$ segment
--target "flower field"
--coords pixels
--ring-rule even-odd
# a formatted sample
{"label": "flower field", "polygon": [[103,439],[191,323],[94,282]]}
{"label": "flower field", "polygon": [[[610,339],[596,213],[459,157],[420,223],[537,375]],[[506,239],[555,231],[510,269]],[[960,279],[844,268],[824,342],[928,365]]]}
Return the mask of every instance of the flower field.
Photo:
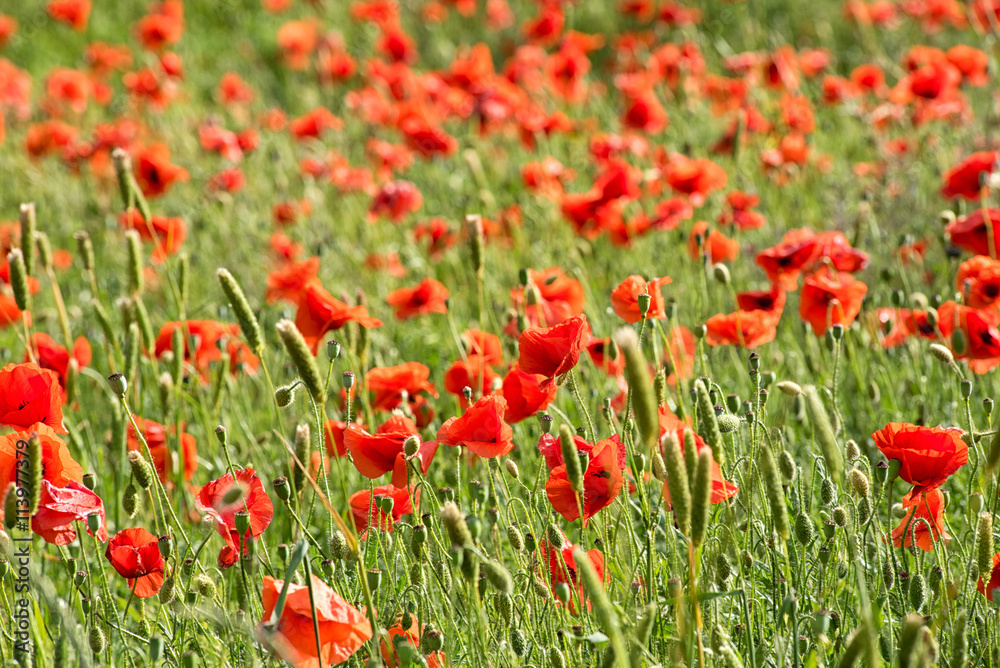
{"label": "flower field", "polygon": [[1000,500],[1000,426],[992,424],[1000,368],[1000,0],[235,0],[35,1],[0,4],[0,665],[5,666],[235,666],[839,668],[1000,668],[1000,543],[993,528]]}

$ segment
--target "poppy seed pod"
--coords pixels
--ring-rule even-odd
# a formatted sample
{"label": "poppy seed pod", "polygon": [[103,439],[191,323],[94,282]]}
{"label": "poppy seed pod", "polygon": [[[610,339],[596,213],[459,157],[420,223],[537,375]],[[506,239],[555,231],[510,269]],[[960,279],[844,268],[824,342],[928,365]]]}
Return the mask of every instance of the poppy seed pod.
{"label": "poppy seed pod", "polygon": [[291,491],[288,478],[284,476],[273,478],[272,485],[276,494],[280,500],[287,502],[291,496]]}
{"label": "poppy seed pod", "polygon": [[125,375],[121,373],[113,373],[108,378],[109,386],[118,398],[123,398],[127,392],[128,384]]}
{"label": "poppy seed pod", "polygon": [[649,310],[651,299],[651,295],[647,293],[642,293],[637,296],[637,304],[640,315],[645,318]]}
{"label": "poppy seed pod", "polygon": [[291,320],[283,319],[277,323],[276,328],[287,352],[296,367],[303,382],[317,405],[323,405],[326,400],[326,391],[315,360],[300,331]]}

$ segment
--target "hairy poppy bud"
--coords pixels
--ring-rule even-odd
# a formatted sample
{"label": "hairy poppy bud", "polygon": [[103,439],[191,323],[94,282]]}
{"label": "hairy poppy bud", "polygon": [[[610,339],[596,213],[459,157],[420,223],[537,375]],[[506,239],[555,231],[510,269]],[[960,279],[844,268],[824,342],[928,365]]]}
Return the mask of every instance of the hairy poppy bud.
{"label": "hairy poppy bud", "polygon": [[852,468],[849,474],[849,479],[852,491],[859,497],[863,498],[868,497],[870,490],[870,481],[866,473],[856,468]]}
{"label": "hairy poppy bud", "polygon": [[291,320],[283,319],[277,323],[276,328],[288,355],[296,366],[303,383],[309,391],[317,405],[323,405],[326,400],[326,391],[317,366],[316,361],[301,333]]}
{"label": "hairy poppy bud", "polygon": [[472,537],[465,519],[458,507],[454,502],[448,501],[442,507],[440,514],[441,520],[447,531],[453,547],[462,547],[473,544]]}
{"label": "hairy poppy bud", "polygon": [[622,328],[615,334],[614,339],[625,357],[625,375],[632,394],[634,415],[640,434],[647,445],[651,447],[659,436],[659,414],[651,380],[648,374],[646,362],[641,350],[637,333],[632,328]]}
{"label": "hairy poppy bud", "polygon": [[104,652],[107,644],[107,639],[102,627],[94,625],[89,632],[89,644],[92,651],[96,656]]}
{"label": "hairy poppy bud", "polygon": [[802,511],[796,515],[794,527],[795,536],[799,543],[804,546],[809,544],[813,539],[815,532],[815,528],[811,518]]}
{"label": "hairy poppy bud", "polygon": [[778,457],[778,467],[781,474],[785,481],[790,483],[794,481],[797,467],[792,456],[787,450],[783,450]]}
{"label": "hairy poppy bud", "polygon": [[565,465],[567,477],[571,487],[575,492],[579,493],[583,492],[584,472],[582,468],[571,429],[568,425],[564,424],[560,426],[559,434],[562,457]]}
{"label": "hairy poppy bud", "polygon": [[519,474],[519,469],[517,463],[513,459],[507,458],[504,463],[505,469],[510,477],[518,480]]}
{"label": "hairy poppy bud", "polygon": [[914,611],[919,612],[925,602],[926,592],[926,587],[924,577],[921,573],[916,573],[910,579],[908,590],[908,594],[911,605]]}
{"label": "hairy poppy bud", "polygon": [[275,391],[274,396],[276,405],[280,408],[285,408],[291,405],[295,399],[295,395],[296,383],[278,387]]}
{"label": "hairy poppy bud", "polygon": [[550,523],[547,528],[546,536],[551,547],[557,550],[561,549],[563,547],[565,540],[563,533],[555,524]]}
{"label": "hairy poppy bud", "polygon": [[135,486],[130,482],[123,491],[121,502],[122,502],[122,508],[128,517],[130,518],[134,516],[137,508],[138,498],[138,492]]}
{"label": "hairy poppy bud", "polygon": [[493,560],[484,560],[481,565],[488,581],[500,593],[510,596],[513,592],[513,583],[510,572],[504,566],[498,562]]}
{"label": "hairy poppy bud", "polygon": [[165,579],[161,588],[158,594],[158,599],[161,605],[167,605],[175,599],[176,595],[176,579],[174,575],[171,575]]}
{"label": "hairy poppy bud", "polygon": [[34,271],[35,249],[35,243],[37,232],[36,206],[32,201],[27,203],[22,203],[19,208],[19,216],[21,247],[23,254],[25,271],[27,276],[33,275]]}
{"label": "hairy poppy bud", "polygon": [[651,465],[654,478],[662,482],[667,480],[667,473],[663,457],[660,452],[654,450],[652,457]]}
{"label": "hairy poppy bud", "polygon": [[263,349],[263,335],[259,324],[244,293],[236,280],[228,270],[220,267],[217,271],[217,279],[231,307],[242,332],[254,354],[260,355]]}
{"label": "hairy poppy bud", "polygon": [[129,285],[129,295],[140,295],[144,290],[145,285],[144,270],[144,261],[143,250],[140,236],[136,230],[129,230],[125,232],[128,255]]}
{"label": "hairy poppy bud", "polygon": [[404,454],[408,459],[412,459],[419,451],[421,445],[419,436],[415,435],[411,435],[404,441],[403,448]]}
{"label": "hairy poppy bud", "polygon": [[28,285],[28,275],[25,265],[24,256],[21,249],[13,249],[7,255],[9,278],[14,295],[15,302],[19,310],[24,311],[30,307],[30,293]]}
{"label": "hairy poppy bud", "polygon": [[132,476],[142,489],[148,489],[152,483],[152,472],[148,464],[139,451],[130,451],[128,454],[128,460],[130,465]]}
{"label": "hairy poppy bud", "polygon": [[203,573],[195,576],[193,581],[193,585],[201,596],[211,599],[215,597],[217,593],[217,587],[213,579],[207,574]]}
{"label": "hairy poppy bud", "polygon": [[507,534],[509,543],[514,551],[521,551],[524,547],[524,541],[520,531],[516,526],[510,525],[507,528]]}
{"label": "hairy poppy bud", "polygon": [[694,384],[696,395],[698,418],[698,433],[710,447],[716,460],[720,462],[724,461],[723,442],[720,427],[713,402],[709,393],[710,382],[703,379],[697,379]]}
{"label": "hairy poppy bud", "polygon": [[294,442],[294,448],[295,456],[302,465],[294,467],[293,475],[291,481],[295,493],[301,492],[305,486],[305,478],[306,474],[303,467],[309,465],[311,447],[310,428],[308,424],[301,424],[296,427]]}
{"label": "hairy poppy bud", "polygon": [[484,268],[483,254],[484,238],[484,233],[482,219],[480,215],[476,214],[466,215],[465,222],[466,231],[468,238],[470,257],[472,261],[473,268],[477,275],[481,276]]}
{"label": "hairy poppy bud", "polygon": [[17,524],[18,519],[17,504],[17,488],[14,483],[10,483],[5,491],[4,500],[4,526],[9,531],[13,531]]}

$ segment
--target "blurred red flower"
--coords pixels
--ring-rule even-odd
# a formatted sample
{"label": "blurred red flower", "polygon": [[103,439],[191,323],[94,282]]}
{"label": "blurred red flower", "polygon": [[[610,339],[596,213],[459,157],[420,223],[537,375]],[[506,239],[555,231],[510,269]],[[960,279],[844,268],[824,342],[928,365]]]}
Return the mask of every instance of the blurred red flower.
{"label": "blurred red flower", "polygon": [[418,316],[433,313],[447,313],[447,300],[450,292],[443,284],[432,278],[428,277],[412,288],[402,288],[392,291],[386,298],[387,303],[394,308],[396,319],[402,321]]}
{"label": "blurred red flower", "polygon": [[863,299],[867,292],[867,285],[845,272],[830,272],[824,267],[805,280],[800,299],[800,318],[810,325],[817,336],[823,336],[830,325],[839,324],[848,327],[853,323],[860,310]]}
{"label": "blurred red flower", "polygon": [[[154,421],[135,416],[136,424],[148,444],[159,479],[165,484],[173,482],[173,456],[171,448],[176,444],[176,427],[172,426],[168,428]],[[180,438],[183,455],[183,476],[185,481],[191,481],[198,465],[195,438],[191,435],[182,431],[185,425],[181,424],[182,433]],[[127,447],[129,451],[136,451],[146,457],[146,449],[130,422],[128,428]]]}
{"label": "blurred red flower", "polygon": [[[414,512],[413,503],[419,505],[421,487],[414,485],[398,488],[393,485],[373,487],[374,497],[367,489],[352,494],[348,501],[354,527],[360,537],[364,539],[370,527],[391,533],[394,529],[394,524],[400,521],[404,515],[408,515]],[[391,510],[386,510],[386,506],[391,502]]]}
{"label": "blurred red flower", "polygon": [[654,278],[648,281],[637,275],[631,275],[615,288],[611,294],[611,302],[614,312],[626,322],[632,324],[640,321],[643,317],[638,304],[638,298],[640,294],[647,294],[650,298],[648,310],[644,317],[651,319],[666,319],[664,299],[661,292],[661,287],[672,282],[671,277]]}

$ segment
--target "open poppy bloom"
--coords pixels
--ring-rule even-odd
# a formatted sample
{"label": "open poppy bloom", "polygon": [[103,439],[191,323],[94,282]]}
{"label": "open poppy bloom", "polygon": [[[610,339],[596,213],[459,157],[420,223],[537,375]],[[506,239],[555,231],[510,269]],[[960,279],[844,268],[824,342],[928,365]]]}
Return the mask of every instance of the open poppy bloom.
{"label": "open poppy bloom", "polygon": [[[262,592],[263,620],[257,631],[282,659],[296,668],[314,668],[344,663],[372,637],[371,624],[366,614],[350,605],[316,575],[312,575],[312,597],[315,602],[315,620],[309,586],[290,583],[282,612],[273,630],[264,626],[273,613],[285,582],[269,576],[264,576]],[[319,630],[319,644],[322,655],[318,657],[314,621]]]}
{"label": "open poppy bloom", "polygon": [[[612,503],[620,491],[624,482],[619,455],[621,443],[608,439],[594,443],[589,453],[589,464],[584,474],[584,488],[582,496],[583,516],[582,521],[584,526],[598,512]],[[566,521],[572,522],[580,517],[580,509],[577,502],[577,496],[568,478],[565,463],[551,470],[546,486],[546,493],[551,505]]]}
{"label": "open poppy bloom", "polygon": [[[235,482],[231,473],[210,482],[200,490],[195,500],[197,509],[216,520],[216,529],[227,543],[220,551],[218,561],[220,568],[227,568],[236,564],[241,554],[247,554],[249,540],[258,538],[271,523],[273,515],[273,505],[254,469],[237,469]],[[249,514],[249,528],[244,536],[240,536],[236,526],[236,513],[245,511]],[[234,486],[242,492],[229,503],[227,498]]]}
{"label": "open poppy bloom", "polygon": [[[104,543],[108,537],[103,501],[91,490],[74,480],[68,481],[64,487],[57,487],[48,480],[43,479],[39,506],[31,522],[32,530],[48,543],[56,545],[68,545],[76,539],[77,535],[72,523],[76,521],[86,522],[89,515],[95,514],[99,516],[99,525],[96,538]],[[91,536],[95,535],[88,527],[87,531]]]}
{"label": "open poppy bloom", "polygon": [[[627,467],[625,446],[617,434],[608,439],[601,440],[596,443],[590,443],[581,436],[574,434],[573,440],[578,452],[587,453],[592,459],[596,456],[593,451],[601,444],[609,446],[615,453],[615,457],[619,470],[623,470]],[[538,443],[538,448],[545,461],[546,465],[551,471],[565,464],[560,441],[558,434],[541,434]]]}
{"label": "open poppy bloom", "polygon": [[600,339],[592,338],[587,346],[587,352],[594,365],[610,376],[620,376],[624,371],[625,365],[625,361],[619,350],[611,337]]}
{"label": "open poppy bloom", "polygon": [[[1000,209],[989,208],[984,211],[981,207],[976,209],[967,215],[960,217],[947,225],[945,231],[952,244],[962,249],[978,255],[997,257],[997,251],[1000,244]],[[992,246],[990,241],[991,235],[994,240]]]}
{"label": "open poppy bloom", "polygon": [[30,312],[26,311],[22,314],[22,311],[17,307],[17,303],[13,296],[5,293],[0,293],[0,328],[19,324],[23,316],[28,324],[31,324]]}
{"label": "open poppy bloom", "polygon": [[33,432],[37,434],[41,445],[43,478],[57,487],[64,487],[72,481],[82,481],[83,471],[80,465],[72,458],[66,445],[51,428],[42,423],[31,426],[31,430],[0,435],[0,493],[5,493],[8,487],[17,480],[18,472],[18,454],[17,441],[28,441]]}
{"label": "open poppy bloom", "polygon": [[411,403],[417,401],[419,393],[424,392],[434,397],[438,396],[434,385],[429,382],[430,369],[426,366],[417,362],[409,362],[391,367],[374,367],[365,374],[365,382],[369,391],[373,393],[373,409],[391,411],[401,404],[404,391]]}
{"label": "open poppy bloom", "polygon": [[681,193],[689,196],[695,206],[700,206],[711,192],[724,187],[728,180],[725,170],[719,165],[708,159],[692,159],[682,154],[676,153],[669,156],[669,160],[663,167],[663,173],[664,179],[675,192]]}
{"label": "open poppy bloom", "polygon": [[737,293],[736,298],[739,309],[746,311],[761,310],[771,313],[775,318],[780,318],[787,298],[786,291],[779,285],[775,283],[769,291],[749,291]]}
{"label": "open poppy bloom", "polygon": [[581,353],[590,340],[590,328],[585,315],[581,314],[570,318],[559,324],[548,328],[530,327],[521,334],[518,344],[519,352],[518,364],[523,372],[541,375],[547,379],[540,384],[541,390],[549,390],[555,386],[555,378],[571,371],[577,363]]}
{"label": "open poppy bloom", "polygon": [[465,408],[464,388],[468,387],[481,396],[493,392],[493,385],[498,376],[483,356],[472,354],[463,359],[456,360],[445,372],[444,381],[445,390],[459,398]]}
{"label": "open poppy bloom", "polygon": [[[590,605],[589,601],[585,601],[585,591],[577,576],[577,567],[574,553],[578,548],[564,535],[562,548],[558,550],[543,539],[540,543],[539,548],[543,555],[547,556],[542,563],[548,566],[548,579],[552,592],[560,584],[565,583],[570,587],[571,597],[568,604],[571,611],[576,611],[579,603],[584,600],[589,610]],[[606,582],[603,554],[598,549],[592,549],[587,552],[587,557],[601,582]]]}
{"label": "open poppy bloom", "polygon": [[[710,472],[711,486],[710,503],[715,504],[720,503],[734,496],[739,490],[733,483],[726,481],[723,477],[721,469],[711,454],[711,449],[700,436],[692,431],[696,448],[698,454],[708,449],[711,459],[709,468]],[[682,454],[685,448],[684,439],[685,432],[691,429],[686,426],[676,428],[675,433],[680,445]],[[662,492],[664,499],[668,504],[672,504],[668,482],[664,480]]]}
{"label": "open poppy bloom", "polygon": [[899,477],[913,486],[915,494],[938,487],[968,461],[968,446],[962,439],[962,431],[954,428],[947,429],[918,426],[905,423],[888,423],[884,428],[871,434],[876,446],[888,460],[898,460],[901,464]]}
{"label": "open poppy bloom", "polygon": [[921,491],[916,488],[903,497],[902,504],[907,511],[901,522],[891,533],[894,547],[909,547],[916,546],[925,551],[931,551],[938,541],[949,541],[951,537],[945,530],[944,521],[944,510],[945,502],[943,493],[937,488],[925,489]]}
{"label": "open poppy bloom", "polygon": [[512,429],[505,421],[507,402],[501,395],[487,395],[475,402],[459,417],[452,417],[444,422],[438,432],[437,437],[439,443],[455,446],[461,445],[480,457],[489,458],[506,456],[513,448]]}
{"label": "open poppy bloom", "polygon": [[[148,445],[160,480],[165,484],[173,482],[174,458],[172,448],[176,443],[176,428],[172,426],[168,428],[154,421],[135,416],[135,421]],[[197,469],[197,455],[195,438],[190,434],[181,433],[181,442],[183,457],[183,473],[185,481],[190,481]],[[128,450],[139,452],[145,456],[146,449],[130,422],[128,426],[127,444]]]}
{"label": "open poppy bloom", "polygon": [[280,299],[299,306],[307,286],[314,283],[318,273],[321,260],[317,257],[311,257],[301,261],[290,259],[282,263],[274,270],[268,274],[266,298],[268,303],[274,303]]}
{"label": "open poppy bloom", "polygon": [[[32,346],[37,352],[38,363],[41,368],[55,371],[59,376],[60,385],[65,386],[69,369],[70,355],[66,348],[56,343],[52,337],[39,331],[32,335]],[[80,369],[90,364],[92,356],[91,346],[85,337],[78,337],[74,345],[72,358]],[[26,363],[29,358],[26,352]]]}
{"label": "open poppy bloom", "polygon": [[450,292],[443,284],[436,280],[428,277],[416,286],[412,288],[400,288],[390,293],[386,299],[387,303],[394,308],[397,320],[403,321],[421,315],[433,313],[447,313],[447,300]]}
{"label": "open poppy bloom", "polygon": [[469,329],[461,334],[462,341],[465,346],[468,355],[481,355],[489,364],[499,364],[503,361],[502,348],[499,338],[496,336],[478,329]]}
{"label": "open poppy bloom", "polygon": [[316,281],[312,280],[306,284],[299,298],[295,321],[296,325],[315,355],[318,351],[319,344],[327,332],[339,329],[348,323],[353,321],[366,328],[374,328],[382,326],[382,321],[369,316],[366,305],[351,306],[335,298]]}
{"label": "open poppy bloom", "polygon": [[966,295],[966,304],[970,307],[976,309],[984,309],[995,305],[1000,298],[1000,261],[994,259],[987,256],[977,255],[961,264],[956,275],[956,288]]}
{"label": "open poppy bloom", "polygon": [[993,602],[996,598],[995,593],[1000,587],[1000,552],[992,557],[992,569],[987,580],[985,573],[978,578],[977,591],[985,596],[989,602]]}
{"label": "open poppy bloom", "polygon": [[157,594],[163,585],[165,562],[160,552],[157,537],[142,528],[128,528],[120,531],[110,539],[105,554],[106,558],[120,575],[126,578],[129,588],[133,589],[137,598],[148,598]]}
{"label": "open poppy bloom", "polygon": [[729,314],[718,314],[706,320],[706,335],[705,340],[710,346],[731,345],[750,349],[771,341],[775,338],[777,321],[772,312],[759,310],[748,311],[740,310]]}
{"label": "open poppy bloom", "polygon": [[541,388],[544,377],[534,374],[529,374],[522,371],[516,362],[504,377],[501,392],[507,402],[508,407],[505,419],[509,424],[515,424],[535,415],[550,405],[555,398],[559,387],[553,387],[547,391]]}
{"label": "open poppy bloom", "polygon": [[705,255],[711,263],[716,264],[734,260],[739,256],[740,248],[738,241],[727,237],[715,228],[709,229],[708,221],[698,221],[693,225],[688,241],[688,248],[691,258],[697,260]]}
{"label": "open poppy bloom", "polygon": [[135,178],[145,196],[149,198],[154,198],[164,194],[176,181],[186,181],[189,177],[187,170],[170,162],[170,149],[165,143],[156,142],[141,149],[135,157]]}
{"label": "open poppy bloom", "polygon": [[[346,449],[351,453],[353,462],[358,471],[367,478],[376,479],[391,471],[393,486],[401,488],[406,487],[408,479],[408,461],[404,452],[405,441],[414,435],[418,437],[418,429],[412,420],[401,415],[394,415],[379,427],[375,434],[367,433],[361,425],[351,424],[346,427],[343,438]],[[434,441],[421,442],[419,450],[414,457],[423,474],[425,475],[438,448],[438,443]]]}
{"label": "open poppy bloom", "polygon": [[944,174],[941,195],[950,199],[960,198],[979,201],[983,187],[983,178],[993,172],[997,165],[998,155],[996,151],[982,151],[971,154],[960,163]]}
{"label": "open poppy bloom", "polygon": [[[325,447],[329,456],[334,457],[346,457],[347,451],[344,436],[349,423],[340,420],[328,419],[326,424],[325,433]],[[365,428],[363,424],[359,423],[351,423],[363,429]]]}
{"label": "open poppy bloom", "polygon": [[[363,540],[369,528],[392,532],[395,523],[401,521],[402,517],[414,513],[413,504],[419,505],[421,487],[415,485],[399,488],[392,485],[374,487],[374,497],[365,489],[351,495],[349,502],[354,528]],[[391,510],[387,510],[388,500],[392,500]]]}
{"label": "open poppy bloom", "polygon": [[[184,357],[199,373],[203,381],[207,382],[210,363],[223,359],[221,349],[225,348],[229,358],[231,373],[235,373],[241,366],[250,371],[255,371],[259,365],[259,359],[239,337],[241,331],[236,323],[222,323],[210,320],[187,320],[182,323],[175,321],[165,323],[161,328],[156,338],[153,353],[158,358],[162,358],[165,352],[173,351],[173,331],[181,327],[185,335]],[[194,342],[194,351],[190,346]]]}
{"label": "open poppy bloom", "polygon": [[53,19],[71,26],[76,32],[83,32],[87,26],[91,9],[91,0],[50,0],[46,7],[49,14]]}
{"label": "open poppy bloom", "polygon": [[862,301],[868,290],[867,285],[845,272],[829,272],[826,268],[822,268],[805,280],[800,299],[800,318],[811,326],[817,336],[824,335],[828,327],[838,323],[848,328],[855,320],[860,310]]}
{"label": "open poppy bloom", "polygon": [[[398,618],[392,627],[386,631],[380,646],[380,651],[384,662],[388,668],[397,668],[402,664],[395,648],[396,639],[401,636],[415,648],[420,648],[421,630],[418,625],[418,620],[414,617],[409,629],[402,628],[402,620]],[[445,656],[443,651],[437,651],[425,656],[428,668],[439,668],[445,665]]]}
{"label": "open poppy bloom", "polygon": [[632,324],[640,321],[643,317],[638,305],[638,298],[640,294],[646,294],[650,296],[649,306],[645,317],[649,319],[662,319],[666,318],[664,299],[661,292],[661,286],[671,283],[670,277],[654,278],[648,282],[639,275],[631,275],[611,292],[611,302],[614,312],[627,323]]}
{"label": "open poppy bloom", "polygon": [[33,363],[15,364],[11,363],[0,369],[0,424],[20,429],[29,429],[40,422],[55,433],[68,434],[63,424],[63,393],[59,383],[59,375],[48,369],[44,369]]}
{"label": "open poppy bloom", "polygon": [[[582,283],[569,277],[559,267],[552,267],[541,272],[529,271],[530,284],[537,292],[537,304],[525,305],[525,288],[519,287],[511,290],[511,299],[515,309],[524,310],[525,319],[530,326],[553,326],[582,313],[585,301],[585,295]],[[511,332],[515,337],[518,332]]]}

